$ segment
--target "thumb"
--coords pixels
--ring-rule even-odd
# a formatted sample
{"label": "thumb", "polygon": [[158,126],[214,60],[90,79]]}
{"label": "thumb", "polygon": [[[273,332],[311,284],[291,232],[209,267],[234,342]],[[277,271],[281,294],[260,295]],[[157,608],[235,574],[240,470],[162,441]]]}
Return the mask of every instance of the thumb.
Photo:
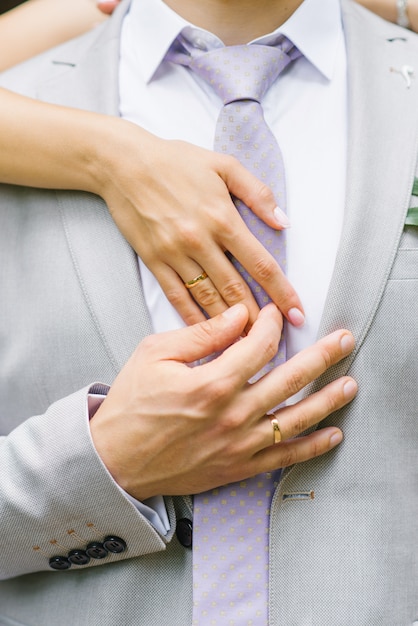
{"label": "thumb", "polygon": [[211,319],[206,320],[197,324],[171,332],[161,334],[161,350],[164,354],[164,358],[189,363],[206,357],[215,352],[219,352],[224,350],[241,336],[248,321],[248,309],[242,304],[237,304]]}
{"label": "thumb", "polygon": [[281,230],[290,226],[289,221],[285,215],[278,206],[273,193],[271,189],[250,172],[234,157],[226,159],[223,169],[219,170],[219,174],[232,194],[241,200],[262,220],[272,228]]}

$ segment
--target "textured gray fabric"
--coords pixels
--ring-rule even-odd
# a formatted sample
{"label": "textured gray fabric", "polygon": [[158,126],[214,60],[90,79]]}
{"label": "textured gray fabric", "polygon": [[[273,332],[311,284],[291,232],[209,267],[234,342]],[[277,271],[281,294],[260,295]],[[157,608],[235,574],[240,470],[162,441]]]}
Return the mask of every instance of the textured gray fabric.
{"label": "textured gray fabric", "polygon": [[[191,620],[191,554],[170,536],[166,545],[120,494],[92,447],[85,416],[86,388],[95,381],[109,383],[150,326],[141,293],[135,257],[114,226],[102,202],[89,194],[44,192],[3,186],[0,190],[0,424],[0,577],[0,625],[50,626],[187,625]],[[344,326],[352,330],[358,343],[355,355],[332,369],[312,389],[347,371],[359,381],[359,394],[349,407],[328,418],[328,423],[342,425],[346,438],[333,453],[286,471],[274,498],[271,520],[271,626],[409,626],[418,620],[418,417],[418,233],[403,227],[417,165],[418,131],[418,80],[413,80],[410,90],[396,69],[418,63],[417,37],[367,14],[363,9],[347,0],[342,2],[349,58],[350,144],[345,224],[320,333]],[[127,2],[104,27],[3,75],[0,83],[49,100],[110,113],[117,113],[117,65],[120,22]],[[54,554],[51,538],[71,548],[70,527],[84,538],[90,521],[102,533],[116,533],[127,539],[128,552],[84,569],[50,573],[45,555],[32,549],[38,544],[46,554]],[[166,499],[173,527],[175,516],[190,515],[190,500]]]}

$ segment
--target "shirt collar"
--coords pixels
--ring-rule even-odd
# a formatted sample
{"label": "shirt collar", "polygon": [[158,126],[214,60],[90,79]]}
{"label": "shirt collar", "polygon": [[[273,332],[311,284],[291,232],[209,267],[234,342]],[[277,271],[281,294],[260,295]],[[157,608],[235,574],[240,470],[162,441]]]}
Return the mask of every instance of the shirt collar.
{"label": "shirt collar", "polygon": [[[191,24],[176,13],[161,0],[133,0],[128,15],[129,24],[127,24],[131,34],[130,43],[134,45],[138,68],[146,82],[150,81],[160,66],[171,44],[181,32],[197,46],[203,49],[210,49],[223,46],[222,41],[212,33]],[[284,24],[273,32],[249,43],[262,43],[267,44],[280,33],[288,37],[317,70],[328,79],[332,78],[334,71],[337,47],[342,37],[342,26],[340,4],[338,0],[305,0]]]}

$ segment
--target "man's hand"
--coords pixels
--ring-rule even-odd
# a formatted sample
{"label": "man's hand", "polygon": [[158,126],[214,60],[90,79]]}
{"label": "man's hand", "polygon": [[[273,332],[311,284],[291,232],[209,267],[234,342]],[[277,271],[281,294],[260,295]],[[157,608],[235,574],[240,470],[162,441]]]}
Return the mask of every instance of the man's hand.
{"label": "man's hand", "polygon": [[[321,340],[251,385],[247,383],[275,354],[282,330],[281,315],[273,304],[262,309],[248,336],[239,340],[248,320],[248,313],[244,305],[237,305],[217,317],[191,327],[146,338],[138,347],[116,380],[107,397],[91,421],[92,437],[97,450],[113,477],[123,489],[141,501],[155,495],[175,495],[196,493],[267,471],[304,461],[327,452],[342,440],[341,430],[331,427],[316,431],[308,436],[292,439],[350,401],[356,393],[356,383],[347,376],[331,383],[318,392],[292,406],[275,411],[280,427],[283,441],[275,445],[271,417],[266,414],[292,396],[334,364],[350,353],[354,345],[353,336],[346,330],[337,331]],[[222,354],[212,361],[192,368],[186,364],[223,350]]]}

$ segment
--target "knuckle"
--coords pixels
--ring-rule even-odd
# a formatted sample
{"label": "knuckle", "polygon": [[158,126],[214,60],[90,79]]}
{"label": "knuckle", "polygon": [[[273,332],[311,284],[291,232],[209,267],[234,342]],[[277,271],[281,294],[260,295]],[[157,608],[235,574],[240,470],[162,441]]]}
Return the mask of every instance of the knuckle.
{"label": "knuckle", "polygon": [[330,384],[321,391],[324,395],[324,406],[323,415],[322,419],[328,416],[332,413],[337,410],[346,403],[346,399],[344,395],[344,390],[343,386],[336,381],[334,384]]}
{"label": "knuckle", "polygon": [[214,232],[218,234],[218,236],[221,232],[223,236],[232,235],[234,231],[230,219],[228,219],[228,208],[230,208],[230,204],[226,203],[218,204],[211,212],[210,217],[213,223],[213,227]]}
{"label": "knuckle", "polygon": [[306,412],[299,409],[298,412],[293,420],[292,429],[292,435],[302,433],[310,427],[312,423],[312,421],[309,416]]}
{"label": "knuckle", "polygon": [[158,250],[162,258],[171,258],[178,250],[178,242],[173,236],[166,232],[164,232],[159,234],[158,241],[153,241],[153,243]]}
{"label": "knuckle", "polygon": [[223,166],[227,171],[232,170],[235,166],[239,164],[239,162],[236,157],[235,157],[231,155],[221,153],[217,153],[216,155],[218,160]]}
{"label": "knuckle", "polygon": [[285,382],[288,395],[288,397],[293,395],[297,393],[305,386],[306,382],[304,374],[302,370],[298,368],[294,368],[288,375]]}
{"label": "knuckle", "polygon": [[341,401],[339,394],[337,395],[335,392],[327,391],[325,396],[323,416],[322,419],[323,419],[340,407]]}
{"label": "knuckle", "polygon": [[158,341],[158,337],[154,334],[147,336],[143,338],[140,344],[141,349],[144,350],[148,350],[154,347],[155,343]]}
{"label": "knuckle", "polygon": [[175,287],[165,290],[165,294],[170,303],[177,309],[182,305],[184,301],[185,295],[183,288],[178,288]]}
{"label": "knuckle", "polygon": [[[220,423],[224,422],[233,424],[235,419],[238,419],[239,412],[234,411],[227,406],[235,390],[235,385],[232,377],[225,376],[219,377],[216,373],[210,376],[205,376],[203,380],[198,371],[199,368],[194,368],[193,371],[196,377],[196,396],[201,397],[208,406],[209,415],[215,415],[216,423]],[[211,334],[210,328],[204,324],[209,335]]]}
{"label": "knuckle", "polygon": [[277,262],[271,257],[263,257],[257,259],[254,264],[254,278],[258,281],[267,281],[271,280],[278,270]]}
{"label": "knuckle", "polygon": [[280,462],[281,467],[287,467],[296,463],[298,459],[296,448],[294,444],[290,445],[284,445],[282,446]]}
{"label": "knuckle", "polygon": [[264,351],[266,359],[266,362],[270,361],[276,354],[278,350],[278,342],[276,338],[273,338],[273,336],[269,336],[266,344],[264,347]]}
{"label": "knuckle", "polygon": [[181,230],[183,243],[187,250],[198,251],[202,249],[202,238],[198,228],[194,223],[184,221],[181,225]]}
{"label": "knuckle", "polygon": [[[203,343],[205,345],[211,340],[213,339],[213,336],[216,331],[216,323],[212,320],[208,320],[200,324],[195,327],[196,336],[196,340]],[[208,385],[222,384],[222,379],[213,379],[207,382]],[[197,369],[193,371],[198,371]]]}
{"label": "knuckle", "polygon": [[247,288],[243,283],[238,280],[230,280],[223,286],[221,294],[223,298],[226,302],[234,304],[243,300],[244,300],[247,294]]}
{"label": "knuckle", "polygon": [[157,334],[152,334],[143,338],[137,348],[138,353],[147,353],[149,356],[159,349],[160,345],[160,339]]}
{"label": "knuckle", "polygon": [[215,287],[210,283],[205,285],[202,280],[202,284],[197,285],[193,288],[192,293],[194,299],[198,301],[204,308],[212,306],[217,303],[221,299]]}
{"label": "knuckle", "polygon": [[[205,376],[203,379],[198,367],[193,369],[193,371],[196,375],[198,388],[200,389],[200,393],[195,394],[199,397],[206,398],[211,408],[215,407],[218,411],[219,406],[227,403],[234,391],[234,383],[231,377],[227,376],[221,376],[217,375],[216,371],[210,376]],[[211,324],[203,323],[201,327],[204,333],[212,337],[212,331]]]}
{"label": "knuckle", "polygon": [[315,437],[311,439],[310,445],[310,457],[313,458],[317,457],[324,453],[326,451],[318,438]]}
{"label": "knuckle", "polygon": [[274,203],[274,195],[272,191],[268,186],[263,183],[260,182],[258,188],[256,189],[256,193],[260,201],[264,203]]}
{"label": "knuckle", "polygon": [[333,364],[334,360],[330,351],[326,346],[321,346],[320,349],[320,356],[323,362],[325,369],[327,369]]}
{"label": "knuckle", "polygon": [[220,457],[224,458],[225,462],[229,462],[233,463],[232,457],[236,458],[242,453],[243,443],[237,433],[242,428],[242,419],[240,415],[236,413],[223,413],[221,410],[216,416],[216,420],[212,419],[208,424],[208,433],[211,439],[211,445],[215,445]]}
{"label": "knuckle", "polygon": [[241,434],[242,430],[243,420],[240,415],[235,413],[223,417],[219,422],[216,433],[222,443],[222,454],[229,464],[236,469],[238,469],[237,464],[239,464],[249,457],[250,453],[245,438]]}
{"label": "knuckle", "polygon": [[197,324],[202,321],[201,312],[194,309],[186,308],[177,309],[182,318],[186,326],[192,326]]}
{"label": "knuckle", "polygon": [[[228,434],[235,431],[241,426],[242,422],[242,418],[240,414],[236,412],[227,412],[220,420],[219,425],[223,433]],[[231,442],[229,446],[230,449],[235,449],[236,442]]]}
{"label": "knuckle", "polygon": [[[222,318],[218,316],[199,323],[192,327],[193,335],[193,341],[205,351],[201,353],[201,357],[210,355],[215,356],[217,352],[225,350],[225,329],[222,322]],[[236,371],[228,372],[214,380],[213,367],[209,368],[210,372],[202,373],[200,368],[192,368],[195,373],[197,386],[199,387],[201,382],[209,384],[214,387],[214,394],[216,394],[216,389],[221,388],[221,393],[224,385],[232,394],[235,390],[233,386],[239,382],[239,375]],[[207,389],[203,391],[205,397],[209,397]]]}

